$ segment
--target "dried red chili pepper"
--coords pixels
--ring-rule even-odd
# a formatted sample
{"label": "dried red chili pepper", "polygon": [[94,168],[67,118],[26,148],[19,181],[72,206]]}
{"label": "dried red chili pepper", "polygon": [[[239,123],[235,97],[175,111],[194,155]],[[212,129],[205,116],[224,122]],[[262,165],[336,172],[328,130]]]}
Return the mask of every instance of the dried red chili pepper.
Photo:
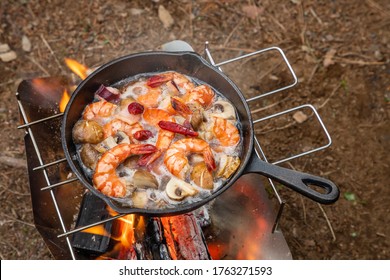
{"label": "dried red chili pepper", "polygon": [[144,106],[137,102],[133,102],[128,105],[128,112],[131,114],[135,115],[142,114],[144,111]]}
{"label": "dried red chili pepper", "polygon": [[198,133],[195,131],[177,123],[172,122],[168,121],[160,121],[158,124],[160,128],[173,132],[181,134],[186,136],[190,136],[194,137],[198,136]]}
{"label": "dried red chili pepper", "polygon": [[152,137],[153,135],[153,133],[151,131],[147,130],[140,130],[138,131],[133,134],[134,138],[140,141],[143,141],[148,139]]}

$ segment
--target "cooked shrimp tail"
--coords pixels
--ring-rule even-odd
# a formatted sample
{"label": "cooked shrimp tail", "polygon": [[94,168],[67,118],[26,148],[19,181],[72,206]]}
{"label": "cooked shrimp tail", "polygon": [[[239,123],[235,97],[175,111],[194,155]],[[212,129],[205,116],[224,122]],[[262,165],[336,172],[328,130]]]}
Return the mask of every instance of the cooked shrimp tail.
{"label": "cooked shrimp tail", "polygon": [[237,144],[240,140],[240,135],[238,130],[237,127],[228,120],[221,118],[217,117],[213,117],[214,121],[213,128],[212,128],[215,138],[219,141],[222,146],[233,146]]}
{"label": "cooked shrimp tail", "polygon": [[184,179],[191,167],[190,166],[186,155],[194,153],[197,154],[202,154],[205,162],[209,170],[215,170],[216,166],[213,154],[211,149],[207,142],[201,139],[197,138],[186,138],[177,141],[170,146],[165,155],[164,162],[169,172],[170,172],[177,177]]}
{"label": "cooked shrimp tail", "polygon": [[83,118],[86,120],[95,120],[102,117],[109,117],[113,112],[117,106],[115,104],[105,101],[107,100],[102,99],[102,100],[87,105],[83,113]]}
{"label": "cooked shrimp tail", "polygon": [[93,178],[93,182],[96,189],[97,189],[106,195],[116,197],[124,197],[126,194],[126,185],[124,181],[120,179],[116,173],[116,168],[127,158],[132,155],[136,155],[153,153],[157,150],[155,146],[148,144],[119,144],[102,155],[98,162],[96,166],[95,171]]}

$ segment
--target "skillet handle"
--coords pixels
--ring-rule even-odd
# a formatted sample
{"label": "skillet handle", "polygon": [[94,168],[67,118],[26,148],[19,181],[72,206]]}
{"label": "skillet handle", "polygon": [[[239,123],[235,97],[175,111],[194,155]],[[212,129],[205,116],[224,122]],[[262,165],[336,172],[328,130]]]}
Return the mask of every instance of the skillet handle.
{"label": "skillet handle", "polygon": [[[339,189],[334,183],[327,179],[301,172],[277,166],[266,162],[260,159],[253,150],[250,160],[242,173],[257,173],[273,179],[295,191],[317,202],[324,204],[330,204],[336,202],[339,196]],[[308,185],[313,185],[319,187],[325,191],[323,192],[316,191]]]}

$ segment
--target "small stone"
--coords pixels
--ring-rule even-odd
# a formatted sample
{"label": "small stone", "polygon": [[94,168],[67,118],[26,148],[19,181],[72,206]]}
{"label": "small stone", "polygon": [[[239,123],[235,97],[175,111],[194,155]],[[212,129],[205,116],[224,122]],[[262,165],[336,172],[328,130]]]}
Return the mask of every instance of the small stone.
{"label": "small stone", "polygon": [[304,242],[303,242],[305,246],[312,247],[314,247],[316,244],[317,243],[313,240],[304,240]]}
{"label": "small stone", "polygon": [[302,123],[308,119],[306,118],[308,118],[306,114],[301,111],[296,111],[298,112],[294,113],[293,117],[296,122],[301,123]]}
{"label": "small stone", "polygon": [[143,9],[133,8],[130,9],[130,14],[134,16],[136,16],[141,15],[144,11]]}
{"label": "small stone", "polygon": [[333,59],[337,51],[337,50],[332,48],[330,49],[329,49],[327,53],[326,53],[324,58],[323,65],[324,67],[328,67],[330,65],[334,64],[334,60]]}
{"label": "small stone", "polygon": [[164,28],[168,29],[169,28],[174,24],[174,20],[170,13],[169,12],[163,5],[160,5],[158,9],[158,14],[159,18],[163,24]]}
{"label": "small stone", "polygon": [[333,41],[334,39],[334,37],[330,34],[326,35],[325,37],[327,41]]}
{"label": "small stone", "polygon": [[383,60],[383,56],[381,52],[378,50],[377,49],[374,53],[375,58],[379,61]]}
{"label": "small stone", "polygon": [[22,48],[25,52],[29,52],[31,51],[31,47],[32,47],[31,43],[27,36],[23,35],[22,38]]}
{"label": "small stone", "polygon": [[98,14],[96,18],[97,22],[99,23],[103,23],[105,20],[105,16],[102,14]]}
{"label": "small stone", "polygon": [[8,44],[0,44],[0,53],[4,53],[10,51],[10,48]]}
{"label": "small stone", "polygon": [[8,51],[10,52],[2,53],[0,55],[0,59],[4,62],[8,62],[16,59],[17,57],[17,56],[16,52],[12,51]]}

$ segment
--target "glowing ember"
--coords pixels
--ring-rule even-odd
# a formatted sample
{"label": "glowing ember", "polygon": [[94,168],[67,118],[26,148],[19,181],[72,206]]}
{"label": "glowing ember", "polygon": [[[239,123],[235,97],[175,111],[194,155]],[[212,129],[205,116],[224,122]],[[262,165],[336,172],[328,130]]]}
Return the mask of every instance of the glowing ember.
{"label": "glowing ember", "polygon": [[75,60],[69,58],[65,58],[65,62],[66,64],[72,71],[73,72],[82,79],[84,80],[88,75],[89,68],[84,65],[80,63]]}
{"label": "glowing ember", "polygon": [[59,105],[60,112],[64,112],[67,105],[70,99],[70,97],[66,89],[64,91],[61,99]]}

